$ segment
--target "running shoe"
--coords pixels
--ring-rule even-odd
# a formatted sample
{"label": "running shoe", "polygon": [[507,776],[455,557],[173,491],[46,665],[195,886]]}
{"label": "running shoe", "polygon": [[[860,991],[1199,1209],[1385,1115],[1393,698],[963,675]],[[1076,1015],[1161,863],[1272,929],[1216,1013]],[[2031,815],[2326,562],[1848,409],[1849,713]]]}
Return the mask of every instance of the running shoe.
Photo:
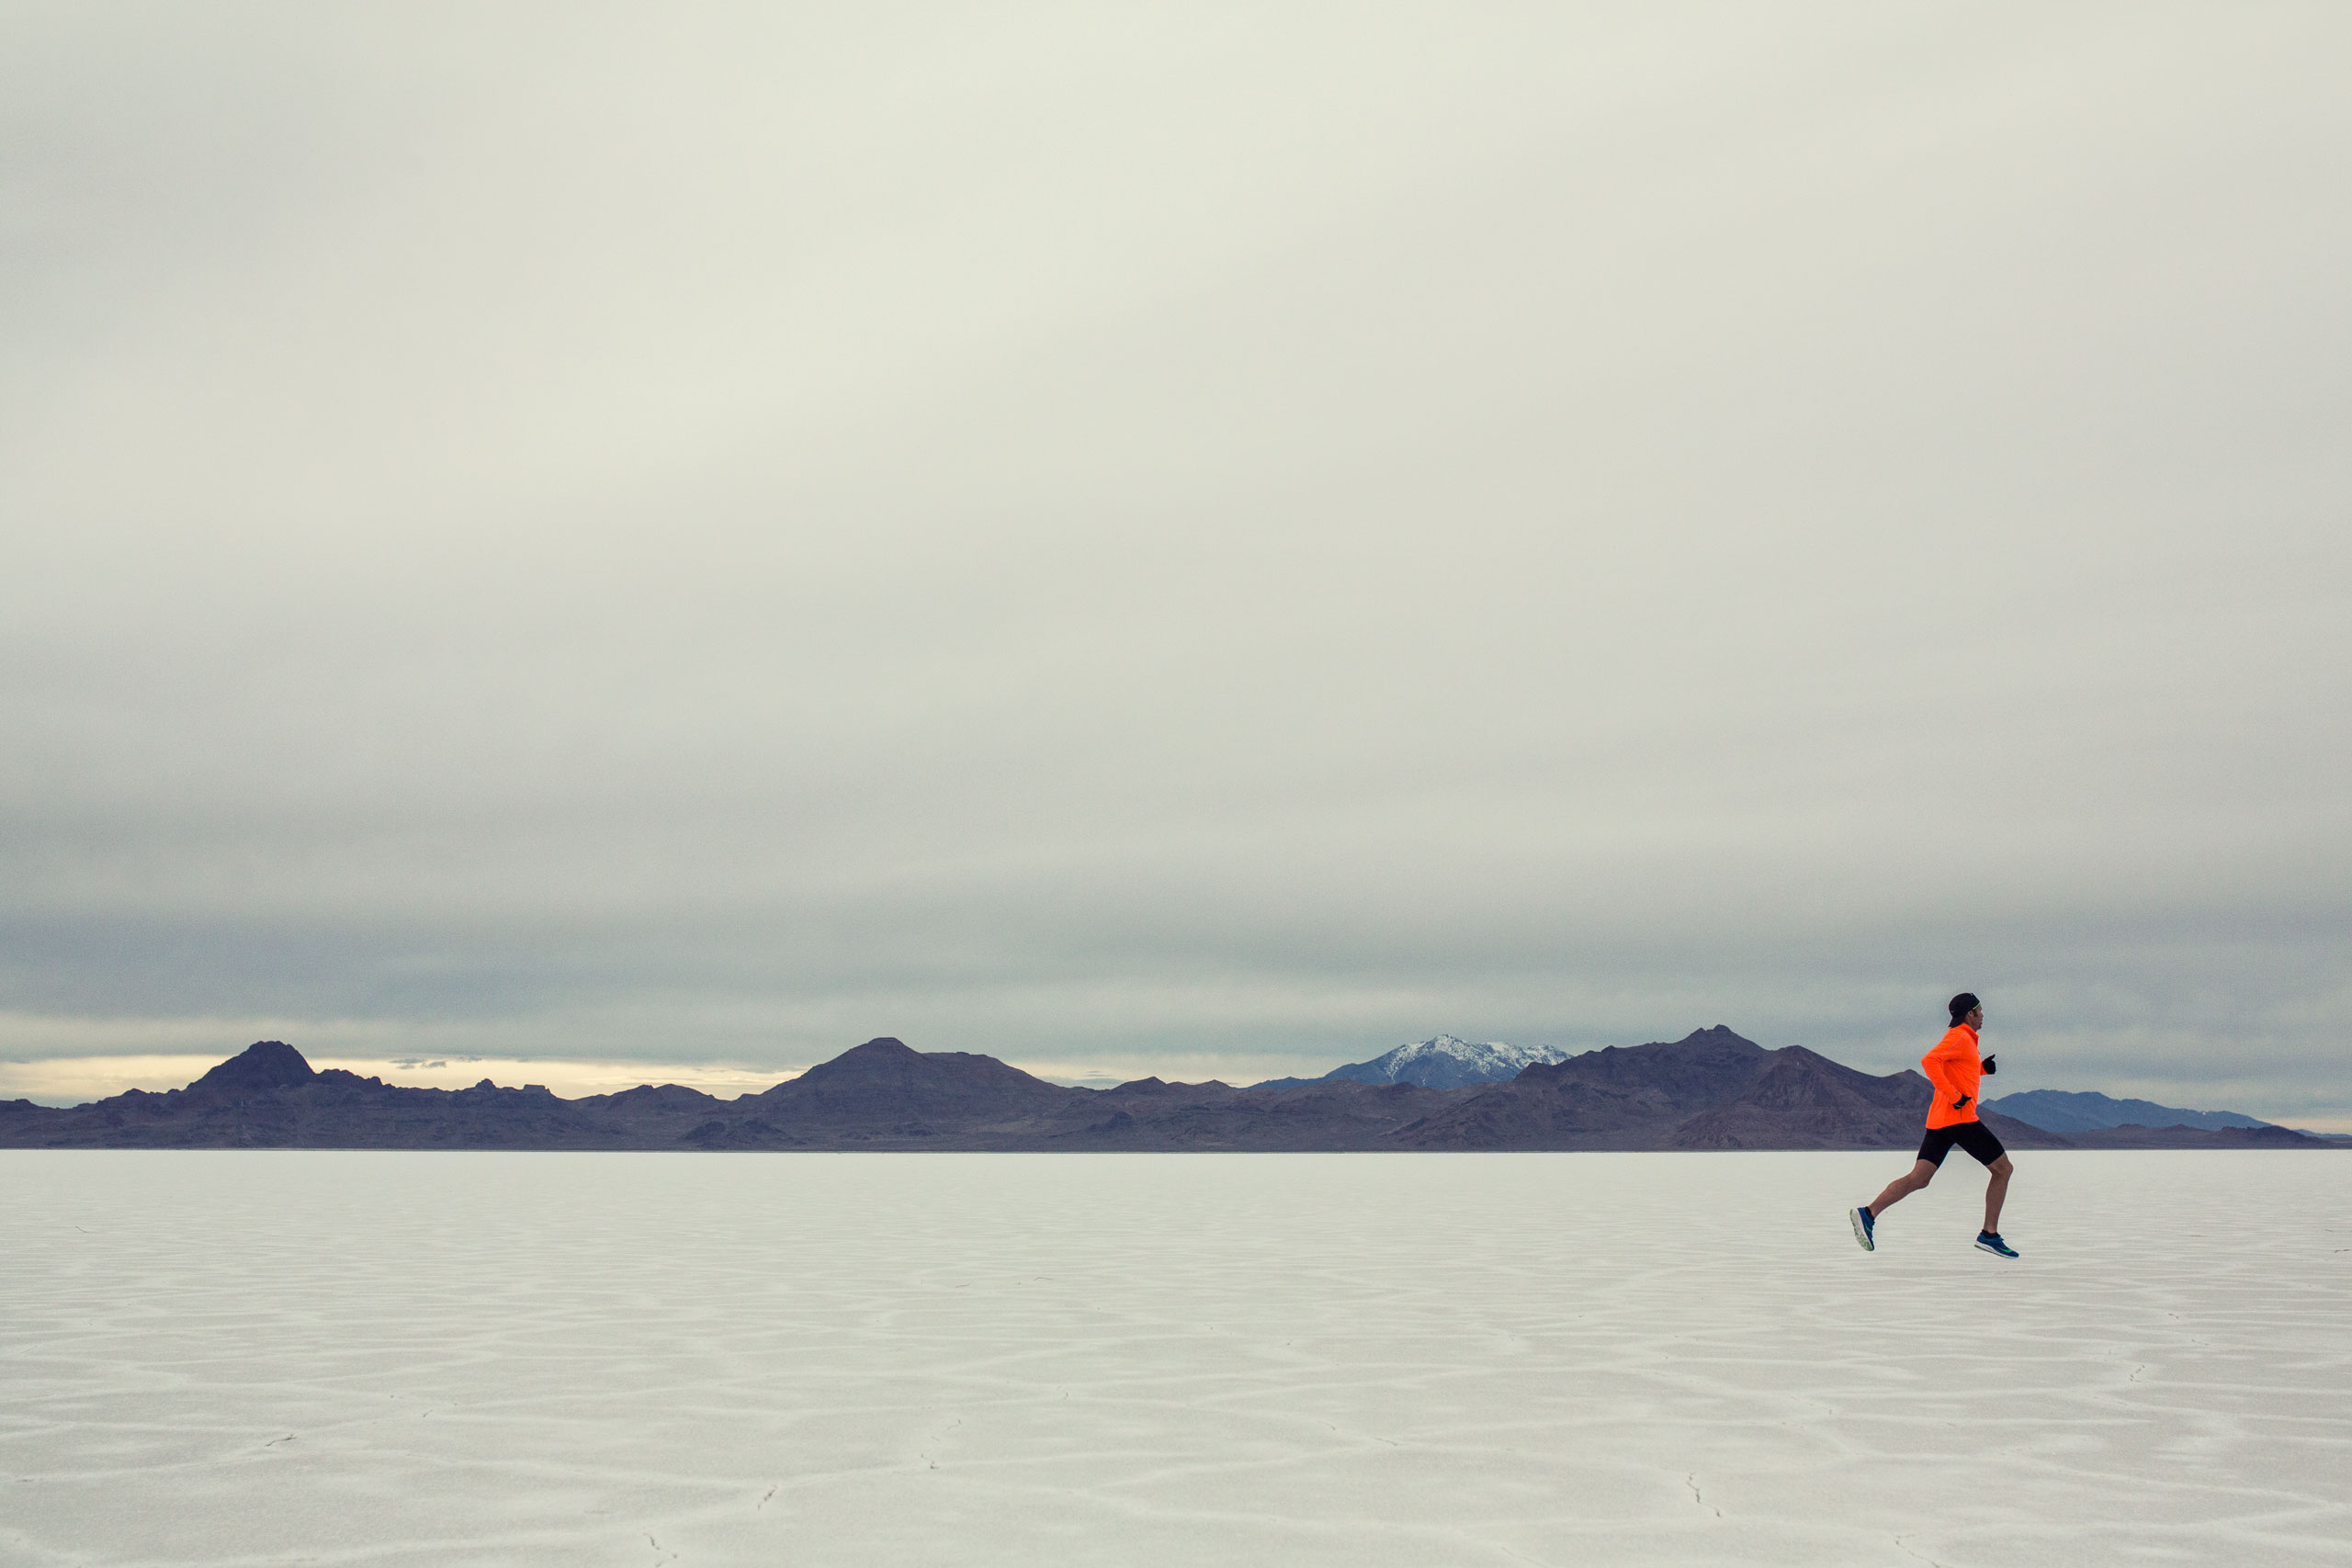
{"label": "running shoe", "polygon": [[2012,1258],[2018,1258],[2019,1254],[2007,1244],[1997,1233],[1980,1232],[1974,1244],[1977,1248],[2001,1257]]}
{"label": "running shoe", "polygon": [[1874,1219],[1867,1206],[1854,1208],[1849,1213],[1857,1242],[1865,1250],[1874,1250]]}

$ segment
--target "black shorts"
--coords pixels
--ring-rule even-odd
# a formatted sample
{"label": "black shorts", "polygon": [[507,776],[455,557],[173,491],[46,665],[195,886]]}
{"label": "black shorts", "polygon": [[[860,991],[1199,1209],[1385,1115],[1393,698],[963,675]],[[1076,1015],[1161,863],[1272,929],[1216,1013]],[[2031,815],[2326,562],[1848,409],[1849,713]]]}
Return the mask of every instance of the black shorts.
{"label": "black shorts", "polygon": [[1981,1163],[1989,1166],[2004,1156],[2006,1151],[1998,1137],[1979,1121],[1972,1120],[1927,1131],[1917,1156],[1919,1159],[1939,1167],[1948,1153],[1956,1146],[1963,1149]]}

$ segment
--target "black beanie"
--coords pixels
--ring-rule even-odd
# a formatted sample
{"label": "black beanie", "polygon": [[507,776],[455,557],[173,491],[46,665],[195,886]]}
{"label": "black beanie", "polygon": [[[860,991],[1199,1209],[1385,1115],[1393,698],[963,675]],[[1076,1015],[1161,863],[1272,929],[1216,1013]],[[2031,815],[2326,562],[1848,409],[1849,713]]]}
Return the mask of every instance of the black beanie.
{"label": "black beanie", "polygon": [[1962,992],[1951,998],[1949,1005],[1951,1022],[1955,1026],[1961,1023],[1967,1014],[1981,1005],[1979,999],[1973,993]]}

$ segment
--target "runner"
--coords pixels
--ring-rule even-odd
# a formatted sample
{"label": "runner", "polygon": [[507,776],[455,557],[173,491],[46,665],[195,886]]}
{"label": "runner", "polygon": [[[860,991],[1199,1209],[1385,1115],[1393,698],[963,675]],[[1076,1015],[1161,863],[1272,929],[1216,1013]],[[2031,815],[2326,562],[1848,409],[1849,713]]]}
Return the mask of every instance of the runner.
{"label": "runner", "polygon": [[1978,1119],[1979,1077],[1996,1072],[1995,1058],[1977,1054],[1984,1010],[1973,993],[1962,992],[1949,1002],[1951,1028],[1921,1063],[1935,1089],[1926,1121],[1927,1132],[1912,1171],[1890,1183],[1871,1204],[1849,1211],[1855,1238],[1865,1250],[1874,1250],[1874,1220],[1891,1205],[1928,1185],[1951,1148],[1960,1146],[1989,1168],[1983,1228],[1974,1243],[1978,1248],[2008,1258],[2019,1256],[1999,1235],[1999,1219],[2013,1168],[1997,1136]]}

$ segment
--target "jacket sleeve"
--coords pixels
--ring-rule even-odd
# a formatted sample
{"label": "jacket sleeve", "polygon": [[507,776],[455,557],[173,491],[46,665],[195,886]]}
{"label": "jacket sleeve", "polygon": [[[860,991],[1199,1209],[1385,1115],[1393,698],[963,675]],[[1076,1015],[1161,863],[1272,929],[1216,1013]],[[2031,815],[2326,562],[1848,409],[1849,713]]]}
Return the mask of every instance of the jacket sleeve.
{"label": "jacket sleeve", "polygon": [[1938,1106],[1945,1112],[1961,1112],[1973,1109],[1981,1079],[1981,1070],[1974,1054],[1963,1042],[1941,1042],[1922,1058],[1922,1066],[1936,1089]]}

